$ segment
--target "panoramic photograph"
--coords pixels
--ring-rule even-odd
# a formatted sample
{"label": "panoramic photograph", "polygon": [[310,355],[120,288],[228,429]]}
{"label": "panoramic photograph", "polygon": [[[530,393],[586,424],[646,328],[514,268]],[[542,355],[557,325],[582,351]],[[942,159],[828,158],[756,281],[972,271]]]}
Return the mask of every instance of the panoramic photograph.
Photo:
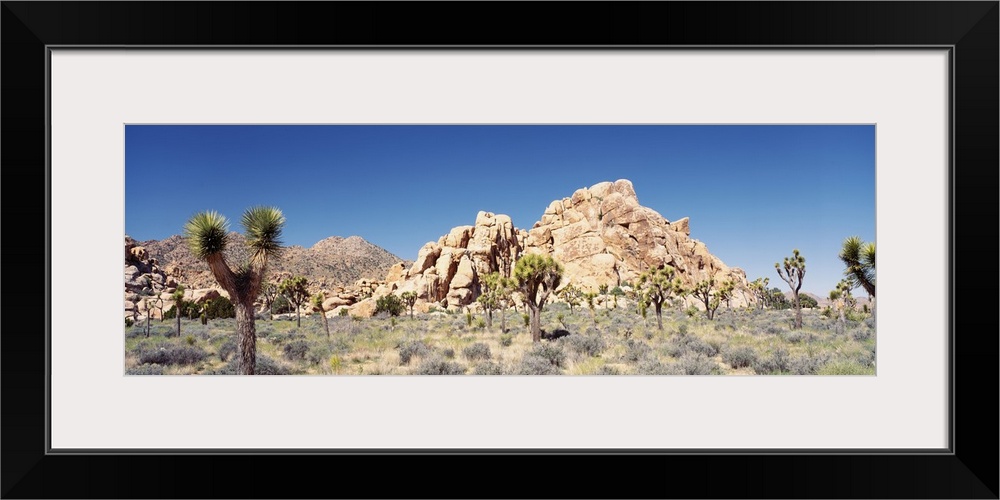
{"label": "panoramic photograph", "polygon": [[125,125],[124,368],[124,375],[305,375],[326,376],[405,375],[528,376],[532,375],[637,376],[754,375],[874,376],[876,372],[875,225],[875,125],[582,125]]}

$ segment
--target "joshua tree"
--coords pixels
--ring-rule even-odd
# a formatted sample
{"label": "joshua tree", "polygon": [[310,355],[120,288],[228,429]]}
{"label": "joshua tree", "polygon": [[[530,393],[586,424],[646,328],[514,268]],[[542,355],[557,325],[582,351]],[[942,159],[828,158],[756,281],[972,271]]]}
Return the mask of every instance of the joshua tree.
{"label": "joshua tree", "polygon": [[253,305],[260,292],[261,283],[269,260],[280,255],[282,249],[280,236],[286,220],[278,208],[258,206],[247,209],[240,220],[244,228],[248,253],[246,262],[240,263],[235,270],[230,267],[224,254],[229,240],[227,218],[213,211],[201,212],[192,217],[184,227],[190,249],[194,256],[207,262],[215,279],[229,294],[235,308],[238,343],[237,357],[238,373],[248,375],[255,374],[256,356],[255,311]]}
{"label": "joshua tree", "polygon": [[551,257],[534,254],[530,254],[519,259],[515,265],[514,276],[525,298],[525,303],[529,310],[531,325],[532,338],[534,343],[539,343],[541,339],[540,330],[540,315],[547,297],[559,286],[563,272],[562,266]]}
{"label": "joshua tree", "polygon": [[597,321],[596,318],[595,304],[595,300],[597,296],[597,292],[586,292],[583,294],[583,298],[586,302],[591,312],[593,321],[596,326]]}
{"label": "joshua tree", "polygon": [[790,286],[793,296],[793,303],[796,310],[796,314],[794,328],[799,330],[802,326],[802,322],[801,303],[799,297],[799,291],[802,286],[802,282],[806,271],[805,258],[800,254],[798,249],[793,249],[793,256],[784,258],[783,264],[775,263],[775,267],[779,276]]}
{"label": "joshua tree", "polygon": [[611,289],[609,293],[612,297],[614,302],[614,308],[617,308],[618,299],[626,294],[625,293],[620,286],[616,286]]}
{"label": "joshua tree", "polygon": [[[705,307],[706,317],[710,320],[714,320],[714,315],[724,297],[721,290],[715,290],[716,283],[714,277],[701,281],[694,286],[692,290],[693,295],[701,301]],[[712,293],[714,290],[716,293]]]}
{"label": "joshua tree", "polygon": [[638,281],[639,285],[645,293],[645,296],[649,303],[653,305],[656,314],[658,330],[662,330],[662,305],[679,286],[679,280],[674,282],[675,272],[674,268],[668,265],[662,265],[658,267],[652,267],[641,274]]}
{"label": "joshua tree", "polygon": [[502,275],[498,272],[492,272],[482,276],[481,283],[483,290],[477,301],[483,306],[487,316],[486,320],[488,329],[492,329],[493,310],[501,310],[501,329],[506,330],[504,311],[509,304],[514,285],[513,280]]}
{"label": "joshua tree", "polygon": [[769,282],[769,278],[758,278],[749,284],[750,289],[752,294],[756,299],[758,303],[758,308],[764,309],[768,302],[768,295],[769,297],[767,286]]}
{"label": "joshua tree", "polygon": [[278,295],[278,284],[269,281],[261,285],[261,290],[260,295],[263,299],[268,311],[268,320],[272,319],[273,309],[272,309],[274,302]]}
{"label": "joshua tree", "polygon": [[326,315],[326,311],[323,304],[325,300],[324,292],[319,292],[311,297],[311,304],[313,308],[319,311],[326,335],[329,339],[330,335],[328,321]]}
{"label": "joshua tree", "polygon": [[403,301],[409,309],[409,313],[411,320],[413,317],[413,312],[414,306],[418,296],[416,292],[412,291],[402,292],[401,297]]}
{"label": "joshua tree", "polygon": [[178,285],[175,290],[170,296],[174,303],[174,308],[176,312],[178,338],[181,334],[181,321],[182,311],[184,310],[186,302],[184,298],[184,286]]}
{"label": "joshua tree", "polygon": [[723,282],[720,286],[718,290],[718,296],[721,301],[726,301],[727,309],[731,309],[731,300],[733,296],[735,288],[735,284],[732,280],[728,280]]}
{"label": "joshua tree", "polygon": [[278,292],[285,297],[288,302],[295,306],[297,321],[297,327],[301,327],[300,309],[306,302],[310,296],[307,286],[309,281],[303,276],[294,276],[283,281],[278,288]]}
{"label": "joshua tree", "polygon": [[846,266],[844,273],[852,289],[860,286],[865,290],[871,301],[875,298],[875,261],[875,242],[864,243],[859,236],[852,236],[844,240],[839,256]]}
{"label": "joshua tree", "polygon": [[582,291],[571,283],[568,283],[558,294],[569,306],[572,314],[574,306],[579,306],[582,298]]}

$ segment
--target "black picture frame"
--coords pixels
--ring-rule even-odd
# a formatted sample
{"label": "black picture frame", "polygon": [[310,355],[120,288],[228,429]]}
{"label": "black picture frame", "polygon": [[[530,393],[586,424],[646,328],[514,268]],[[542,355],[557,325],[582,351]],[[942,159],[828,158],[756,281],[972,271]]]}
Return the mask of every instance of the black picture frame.
{"label": "black picture frame", "polygon": [[[8,289],[2,326],[2,494],[4,498],[212,498],[293,498],[317,496],[343,497],[509,497],[870,498],[998,498],[997,396],[997,316],[960,297],[993,304],[997,249],[998,99],[999,2],[694,2],[536,3],[118,2],[3,2],[2,7],[2,164],[7,196],[3,217],[7,243],[2,246]],[[447,453],[330,455],[304,454],[138,454],[50,455],[46,448],[46,327],[36,313],[41,303],[50,304],[48,256],[51,250],[47,223],[47,46],[124,46],[455,46],[472,49],[502,46],[547,47],[781,46],[794,47],[950,47],[952,64],[952,249],[952,450],[943,454],[735,454],[709,453],[674,455],[509,453],[505,454]],[[330,477],[311,477],[302,468],[317,463],[331,472]],[[357,476],[365,470],[386,476],[383,483],[371,485]],[[131,419],[156,409],[137,408]]]}

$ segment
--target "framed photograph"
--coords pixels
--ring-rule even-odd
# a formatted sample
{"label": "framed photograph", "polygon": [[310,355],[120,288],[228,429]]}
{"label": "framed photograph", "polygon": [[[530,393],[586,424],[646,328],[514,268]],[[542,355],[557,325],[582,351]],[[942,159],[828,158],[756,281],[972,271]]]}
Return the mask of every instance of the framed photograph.
{"label": "framed photograph", "polygon": [[[996,355],[995,319],[984,326],[959,298],[974,293],[961,271],[967,253],[992,255],[997,240],[991,222],[958,235],[958,221],[996,215],[998,3],[652,3],[573,6],[574,15],[617,33],[605,40],[583,25],[552,30],[555,18],[524,24],[527,7],[516,3],[473,32],[442,22],[438,15],[478,17],[488,7],[471,4],[4,2],[4,168],[9,185],[46,192],[35,211],[8,204],[8,235],[43,229],[44,253],[8,245],[8,263],[33,260],[46,277],[16,277],[16,284],[42,282],[37,292],[8,295],[9,324],[4,339],[4,496],[285,497],[305,494],[285,481],[222,481],[206,492],[179,472],[255,468],[286,479],[313,460],[344,471],[393,470],[395,487],[332,485],[331,496],[442,495],[439,488],[419,489],[415,460],[465,477],[487,464],[485,496],[525,496],[522,489],[491,476],[521,467],[559,476],[586,468],[600,477],[635,477],[635,466],[654,465],[695,481],[683,488],[668,476],[549,485],[527,496],[884,497],[997,498],[996,433],[972,422],[996,420]],[[164,220],[197,234],[197,210],[218,209],[235,222],[254,197],[285,206],[287,218],[342,219],[346,237],[376,225],[399,240],[400,274],[353,296],[333,283],[318,287],[320,311],[390,307],[378,299],[412,289],[419,311],[476,336],[484,291],[426,256],[455,251],[455,267],[484,275],[499,261],[478,259],[459,229],[500,220],[490,207],[464,214],[452,198],[511,203],[518,252],[559,256],[575,283],[597,289],[604,322],[639,339],[558,338],[587,330],[564,301],[542,316],[543,340],[531,320],[520,339],[479,332],[480,343],[435,337],[423,352],[403,332],[317,354],[306,340],[268,329],[258,368],[296,372],[290,377],[178,376],[246,370],[245,353],[225,354],[225,340],[187,319],[188,338],[134,322],[154,315],[147,291],[177,292],[139,243],[171,237],[150,231]],[[832,246],[828,263],[816,256],[817,303],[804,320],[829,325],[830,335],[804,339],[775,326],[733,339],[735,309],[754,309],[753,278],[795,288],[795,255],[784,273],[753,267],[733,271],[712,252],[713,238],[669,257],[690,294],[696,273],[746,288],[727,309],[715,288],[702,305],[691,295],[670,328],[697,328],[693,336],[722,361],[706,365],[705,376],[679,376],[699,349],[614,312],[619,298],[637,308],[648,262],[616,256],[617,282],[601,281],[579,242],[559,243],[577,219],[599,225],[628,218],[606,199],[628,195],[672,212],[657,226],[698,240],[698,219],[684,220],[685,205],[716,204],[719,251],[754,256],[761,240],[812,244]],[[835,330],[842,307],[837,254],[846,235],[826,232],[853,227],[879,247],[879,300],[850,331]],[[486,360],[509,342],[528,353],[533,345],[566,347],[559,377],[532,376],[530,355],[507,364]],[[122,326],[122,236],[138,236],[124,256],[138,263]],[[595,361],[569,341],[601,339],[609,354]],[[452,370],[491,370],[511,376],[401,377]],[[220,359],[193,365],[156,361],[197,351]],[[524,27],[524,39],[506,34],[505,21]],[[624,254],[604,237],[599,254]],[[332,234],[302,234],[302,248]],[[397,320],[387,316],[377,327],[396,333]],[[611,228],[637,241],[642,236],[617,223]],[[521,212],[545,211],[535,225]],[[771,154],[785,147],[811,154]],[[695,31],[691,19],[713,19]],[[246,314],[236,304],[236,329]]]}

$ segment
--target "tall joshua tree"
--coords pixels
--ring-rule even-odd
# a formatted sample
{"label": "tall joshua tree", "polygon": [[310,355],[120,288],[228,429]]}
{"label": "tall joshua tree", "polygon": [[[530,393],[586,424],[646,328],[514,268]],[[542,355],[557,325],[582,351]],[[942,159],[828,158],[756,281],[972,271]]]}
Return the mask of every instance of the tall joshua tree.
{"label": "tall joshua tree", "polygon": [[653,305],[657,319],[657,328],[662,331],[662,305],[679,286],[679,281],[674,281],[675,273],[675,269],[668,265],[662,265],[659,267],[652,267],[640,275],[638,282],[640,287],[645,293],[646,300]]}
{"label": "tall joshua tree", "polygon": [[330,336],[329,326],[326,315],[326,310],[324,306],[325,296],[323,292],[321,291],[311,297],[311,303],[314,309],[318,310],[324,327],[327,338],[331,337]]}
{"label": "tall joshua tree", "polygon": [[193,255],[207,262],[215,279],[229,294],[236,311],[238,374],[251,375],[255,374],[256,354],[255,313],[253,305],[260,292],[261,285],[269,259],[280,256],[282,245],[280,238],[285,222],[282,212],[276,207],[256,206],[246,210],[240,221],[244,229],[248,253],[246,261],[238,264],[235,270],[226,262],[224,252],[229,242],[228,229],[229,222],[225,217],[214,211],[201,212],[192,217],[185,226],[185,235]]}
{"label": "tall joshua tree", "polygon": [[871,298],[875,297],[875,242],[864,243],[859,236],[853,236],[844,240],[839,257],[846,266],[844,273],[852,287],[862,287]]}
{"label": "tall joshua tree", "polygon": [[310,295],[308,289],[308,280],[303,276],[294,276],[283,281],[279,286],[278,291],[283,296],[296,308],[296,313],[297,327],[301,329],[301,322],[300,309],[309,299]]}
{"label": "tall joshua tree", "polygon": [[775,267],[779,276],[789,285],[793,295],[793,302],[796,312],[794,327],[799,330],[802,326],[802,322],[801,305],[799,297],[799,293],[806,270],[805,259],[800,253],[798,249],[793,249],[793,256],[784,258],[783,264],[775,263]]}
{"label": "tall joshua tree", "polygon": [[413,318],[413,312],[414,306],[418,297],[417,293],[413,291],[402,292],[401,297],[403,301],[409,310],[409,314],[411,319]]}
{"label": "tall joshua tree", "polygon": [[548,296],[558,287],[561,281],[563,272],[562,266],[551,257],[535,254],[529,254],[519,259],[515,265],[514,276],[525,299],[525,303],[529,311],[532,339],[534,343],[539,343],[541,339],[540,324],[540,313]]}

